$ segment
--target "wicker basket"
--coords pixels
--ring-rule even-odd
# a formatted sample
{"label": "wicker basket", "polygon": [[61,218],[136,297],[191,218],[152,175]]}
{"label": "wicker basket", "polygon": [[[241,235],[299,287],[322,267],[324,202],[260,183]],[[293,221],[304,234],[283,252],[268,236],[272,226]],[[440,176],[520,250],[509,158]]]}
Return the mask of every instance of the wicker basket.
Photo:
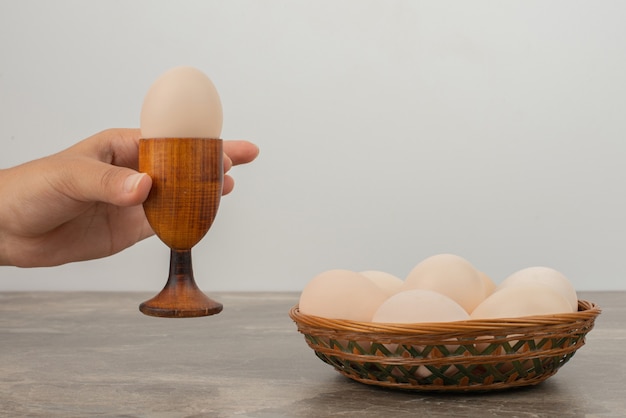
{"label": "wicker basket", "polygon": [[573,313],[493,320],[475,320],[439,323],[409,324],[387,324],[328,319],[302,314],[296,304],[289,313],[308,344],[320,359],[351,379],[367,384],[418,391],[487,391],[538,384],[557,372],[585,342],[585,336],[593,328],[595,319],[602,311],[594,304],[580,299],[578,312]]}

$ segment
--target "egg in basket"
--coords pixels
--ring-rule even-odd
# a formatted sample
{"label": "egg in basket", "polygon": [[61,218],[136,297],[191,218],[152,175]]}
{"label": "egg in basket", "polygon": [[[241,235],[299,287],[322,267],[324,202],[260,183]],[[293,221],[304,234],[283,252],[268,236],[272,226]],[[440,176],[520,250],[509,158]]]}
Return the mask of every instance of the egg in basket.
{"label": "egg in basket", "polygon": [[575,290],[564,275],[555,270],[545,267],[533,267],[516,272],[497,286],[486,276],[461,257],[449,254],[441,254],[422,260],[403,281],[381,272],[352,272],[345,270],[333,270],[317,275],[303,290],[299,305],[294,306],[289,313],[308,344],[319,358],[347,377],[366,384],[410,390],[435,391],[485,391],[538,384],[555,374],[585,342],[585,336],[592,328],[600,310],[594,303],[577,299]]}

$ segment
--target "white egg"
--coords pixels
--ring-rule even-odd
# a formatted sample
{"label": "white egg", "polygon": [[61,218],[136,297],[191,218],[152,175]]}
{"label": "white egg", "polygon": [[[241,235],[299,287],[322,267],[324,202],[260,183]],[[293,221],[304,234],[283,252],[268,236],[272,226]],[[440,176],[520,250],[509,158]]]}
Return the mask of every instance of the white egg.
{"label": "white egg", "polygon": [[387,293],[370,280],[364,276],[352,271],[339,269],[324,272],[315,277],[306,285],[301,294],[299,304],[299,309],[301,313],[332,319],[342,319],[369,322],[377,308],[387,299]]}
{"label": "white egg", "polygon": [[536,266],[538,267],[531,267],[520,270],[514,273],[508,277],[498,286],[497,290],[512,286],[516,286],[521,284],[538,283],[546,285],[551,287],[567,299],[571,306],[574,313],[578,310],[578,299],[575,289],[569,280],[563,274],[556,270],[548,267]]}
{"label": "white egg", "polygon": [[145,97],[141,111],[140,120],[141,133],[143,138],[220,138],[223,120],[222,106],[218,92],[211,80],[201,71],[192,67],[176,67],[164,73],[152,84]]}
{"label": "white egg", "polygon": [[484,298],[486,298],[492,294],[496,289],[497,287],[495,283],[488,275],[483,272],[479,271],[478,273],[483,283],[484,293]]}
{"label": "white egg", "polygon": [[372,322],[383,323],[412,323],[443,322],[463,320],[469,319],[469,315],[460,305],[450,298],[434,291],[421,289],[414,289],[399,292],[389,298],[380,305],[373,315]]}
{"label": "white egg", "polygon": [[[445,295],[430,290],[414,289],[399,292],[392,296],[383,303],[373,315],[372,322],[379,323],[425,323],[458,321],[470,319],[468,313],[457,303]],[[422,378],[429,377],[432,373],[426,366],[419,366],[415,371],[416,376]],[[398,344],[384,344],[391,353],[396,353],[399,348]],[[446,348],[450,353],[458,349],[458,344],[446,344]],[[452,365],[446,370],[446,374],[455,374],[458,370]],[[436,356],[436,350],[432,350],[427,356]],[[424,346],[414,346],[418,350],[423,350]],[[457,340],[450,339],[451,343]]]}
{"label": "white egg", "polygon": [[389,273],[381,271],[371,270],[363,271],[358,273],[364,276],[371,280],[371,281],[382,289],[390,296],[398,292],[403,284],[403,280]]}
{"label": "white egg", "polygon": [[516,318],[526,316],[555,314],[571,312],[571,305],[562,295],[551,287],[540,283],[528,283],[502,288],[496,291],[475,308],[470,317],[474,319]]}
{"label": "white egg", "polygon": [[415,266],[405,280],[402,290],[419,289],[431,290],[447,296],[455,301],[464,308],[467,312],[471,312],[484,298],[485,292],[483,282],[477,270],[470,262],[459,256],[451,254],[439,254],[427,258]]}

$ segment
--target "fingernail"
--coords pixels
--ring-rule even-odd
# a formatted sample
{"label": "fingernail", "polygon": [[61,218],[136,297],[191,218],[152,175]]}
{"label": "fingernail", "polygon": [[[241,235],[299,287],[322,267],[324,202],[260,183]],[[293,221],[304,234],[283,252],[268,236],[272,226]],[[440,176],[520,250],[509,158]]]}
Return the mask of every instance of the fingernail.
{"label": "fingernail", "polygon": [[127,193],[131,193],[135,191],[136,190],[139,183],[140,182],[144,175],[143,173],[137,173],[129,176],[125,179],[124,184],[124,191]]}

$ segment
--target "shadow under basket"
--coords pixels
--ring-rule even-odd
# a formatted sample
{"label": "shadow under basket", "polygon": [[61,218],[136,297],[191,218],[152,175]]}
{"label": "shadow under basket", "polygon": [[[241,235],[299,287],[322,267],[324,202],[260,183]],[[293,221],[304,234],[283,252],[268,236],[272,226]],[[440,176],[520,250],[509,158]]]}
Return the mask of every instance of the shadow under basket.
{"label": "shadow under basket", "polygon": [[593,303],[579,299],[578,312],[571,313],[491,320],[474,320],[451,322],[415,324],[389,324],[330,319],[302,314],[296,304],[289,313],[308,344],[319,358],[347,377],[362,383],[390,388],[423,391],[490,391],[538,384],[556,373],[585,343],[585,336],[593,328],[595,320],[602,310]]}

